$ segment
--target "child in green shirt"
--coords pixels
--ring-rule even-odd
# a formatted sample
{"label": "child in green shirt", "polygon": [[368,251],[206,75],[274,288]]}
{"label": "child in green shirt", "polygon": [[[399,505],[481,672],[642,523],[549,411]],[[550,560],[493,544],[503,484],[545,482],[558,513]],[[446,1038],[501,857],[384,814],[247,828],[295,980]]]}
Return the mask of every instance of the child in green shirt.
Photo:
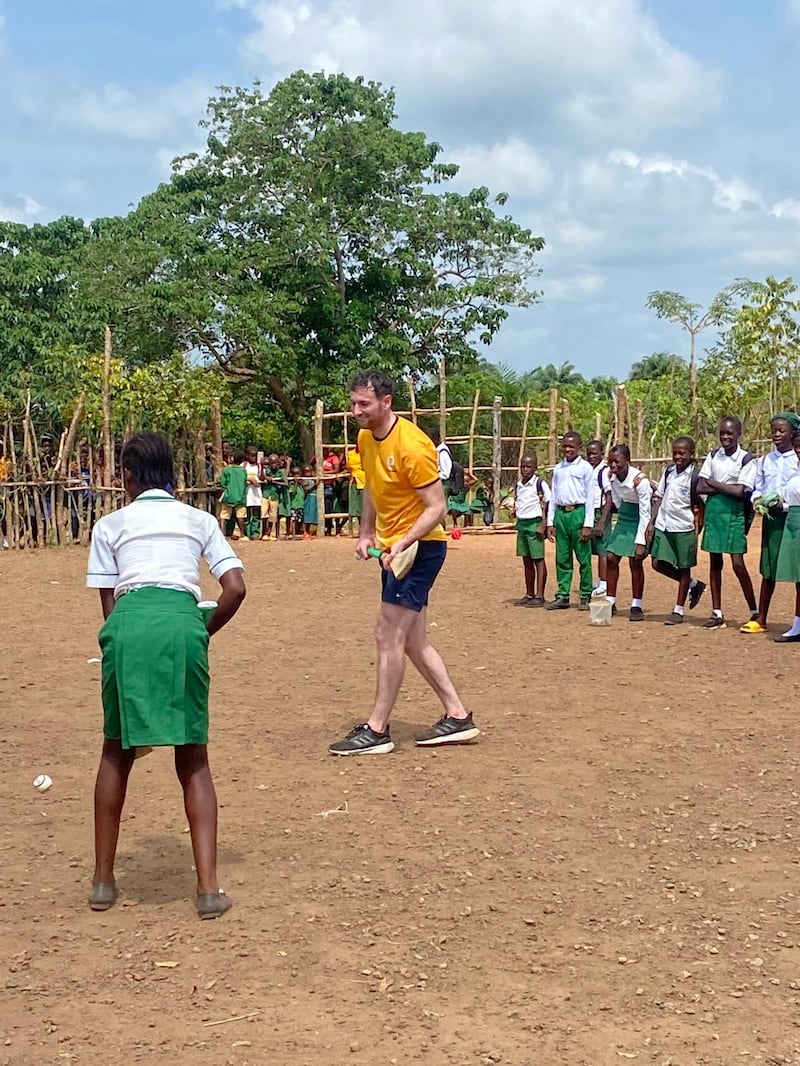
{"label": "child in green shirt", "polygon": [[231,539],[236,540],[246,538],[245,519],[247,514],[246,503],[246,494],[247,474],[243,464],[246,456],[243,451],[239,450],[234,453],[233,464],[224,467],[220,476],[220,483],[223,490],[221,498],[219,521],[221,530],[224,534],[231,517],[235,516],[236,528]]}

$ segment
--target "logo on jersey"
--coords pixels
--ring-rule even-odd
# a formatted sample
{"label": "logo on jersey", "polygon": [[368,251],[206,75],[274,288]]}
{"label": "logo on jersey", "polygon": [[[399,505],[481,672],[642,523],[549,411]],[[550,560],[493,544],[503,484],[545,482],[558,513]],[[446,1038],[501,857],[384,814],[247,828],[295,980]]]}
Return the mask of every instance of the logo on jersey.
{"label": "logo on jersey", "polygon": [[392,473],[395,469],[395,455],[389,455],[386,459],[386,468]]}

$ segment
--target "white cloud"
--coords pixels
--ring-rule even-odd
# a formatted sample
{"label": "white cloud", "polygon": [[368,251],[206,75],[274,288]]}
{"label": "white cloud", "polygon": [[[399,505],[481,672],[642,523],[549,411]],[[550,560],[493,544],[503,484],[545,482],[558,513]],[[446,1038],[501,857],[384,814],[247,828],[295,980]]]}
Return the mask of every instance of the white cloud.
{"label": "white cloud", "polygon": [[19,195],[8,201],[0,201],[0,220],[12,222],[24,222],[29,225],[40,214],[44,211],[44,207],[29,195]]}
{"label": "white cloud", "polygon": [[788,21],[795,23],[800,23],[800,0],[786,0],[786,17]]}
{"label": "white cloud", "polygon": [[596,296],[605,288],[606,278],[602,275],[595,273],[582,273],[574,276],[549,280],[545,280],[542,284],[545,300],[563,302],[572,302]]}
{"label": "white cloud", "polygon": [[[787,219],[793,221],[800,221],[800,200],[792,198],[787,198],[776,203],[770,210],[770,214],[777,219]],[[797,1],[800,5],[800,0]]]}
{"label": "white cloud", "polygon": [[677,178],[683,180],[690,178],[700,178],[710,186],[712,202],[723,210],[737,212],[745,208],[765,208],[762,196],[746,182],[738,177],[722,179],[713,168],[706,166],[699,166],[683,160],[655,156],[651,157],[643,157],[629,150],[619,149],[608,153],[607,161],[613,164],[635,170],[646,176],[652,175]]}
{"label": "white cloud", "polygon": [[551,184],[553,176],[548,162],[526,142],[520,138],[513,137],[503,142],[488,146],[474,146],[447,152],[448,161],[457,163],[460,169],[457,179],[458,184],[472,188],[491,182],[493,192],[506,191],[511,197],[528,199],[541,196]]}
{"label": "white cloud", "polygon": [[[551,125],[572,127],[594,138],[611,130],[629,135],[668,126],[693,124],[719,106],[720,76],[687,53],[669,43],[637,0],[510,0],[381,0],[224,0],[226,6],[247,11],[255,25],[241,47],[254,70],[285,73],[298,67],[367,75],[397,86],[404,99],[423,97],[429,110],[443,111],[466,126],[499,121],[510,114],[538,116]],[[467,100],[480,101],[479,107],[470,107]]]}

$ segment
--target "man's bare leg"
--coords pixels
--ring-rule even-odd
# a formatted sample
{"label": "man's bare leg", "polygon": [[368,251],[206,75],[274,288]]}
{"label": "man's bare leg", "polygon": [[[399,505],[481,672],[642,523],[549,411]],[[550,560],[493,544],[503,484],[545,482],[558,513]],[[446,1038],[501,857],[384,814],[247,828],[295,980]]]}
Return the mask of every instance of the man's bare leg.
{"label": "man's bare leg", "polygon": [[443,658],[427,638],[426,616],[427,612],[425,608],[413,618],[406,638],[405,651],[414,666],[436,694],[448,716],[458,719],[466,719],[467,712],[452,682]]}
{"label": "man's bare leg", "polygon": [[375,630],[377,679],[375,703],[367,723],[375,733],[384,733],[401,686],[405,670],[405,658],[407,635],[416,618],[416,614],[413,610],[392,604],[382,603]]}

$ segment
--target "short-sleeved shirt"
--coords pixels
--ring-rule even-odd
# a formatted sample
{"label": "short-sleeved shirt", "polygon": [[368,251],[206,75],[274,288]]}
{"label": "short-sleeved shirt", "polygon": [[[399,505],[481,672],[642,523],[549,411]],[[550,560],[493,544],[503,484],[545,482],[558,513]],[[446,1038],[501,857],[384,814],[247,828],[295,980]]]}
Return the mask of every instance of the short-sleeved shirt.
{"label": "short-sleeved shirt", "polygon": [[[273,479],[264,484],[262,492],[264,498],[277,500],[286,495],[287,487],[287,474],[285,469],[280,468],[276,470],[266,466],[263,471],[263,477]],[[276,484],[276,482],[281,482],[284,484]]]}
{"label": "short-sleeved shirt", "polygon": [[[366,486],[376,511],[376,537],[381,546],[389,547],[404,536],[422,514],[425,506],[417,491],[440,481],[436,451],[428,435],[404,417],[396,416],[396,420],[385,438],[377,440],[369,430],[360,430],[358,440],[358,447],[365,473]],[[443,541],[447,538],[443,527],[438,525],[422,539],[428,541]]]}
{"label": "short-sleeved shirt", "polygon": [[622,503],[638,505],[639,510],[639,519],[635,542],[638,546],[646,544],[646,530],[650,520],[651,514],[652,488],[649,479],[637,468],[629,466],[626,478],[620,481],[616,475],[612,475],[610,481],[613,504],[619,508]]}
{"label": "short-sleeved shirt", "polygon": [[216,519],[207,512],[180,502],[163,490],[147,490],[128,505],[100,519],[93,529],[86,585],[91,588],[113,588],[116,598],[139,587],[152,586],[188,592],[199,601],[202,595],[199,580],[199,560],[205,559],[213,576],[218,579],[230,569],[243,569],[243,565],[223,536]]}
{"label": "short-sleeved shirt", "polygon": [[675,466],[668,467],[662,474],[655,495],[662,498],[655,521],[655,528],[665,532],[676,533],[691,532],[695,530],[695,518],[691,499],[692,479],[697,467],[691,464],[679,474]]}
{"label": "short-sleeved shirt", "polygon": [[796,454],[793,448],[785,452],[774,449],[754,464],[756,468],[753,498],[756,499],[771,492],[777,492],[783,496],[784,490],[788,483],[796,474],[800,465]]}
{"label": "short-sleeved shirt", "polygon": [[248,507],[259,506],[262,499],[262,489],[259,481],[250,479],[259,479],[261,476],[260,466],[256,463],[246,463],[244,467],[247,481],[246,488],[246,504]]}
{"label": "short-sleeved shirt", "polygon": [[606,496],[610,490],[610,473],[608,465],[605,461],[601,461],[597,466],[593,468],[594,472],[595,485],[594,492],[594,508],[595,512],[604,506]]}
{"label": "short-sleeved shirt", "polygon": [[702,464],[699,477],[708,478],[730,485],[742,485],[748,490],[753,490],[756,471],[756,461],[752,459],[745,463],[748,453],[739,445],[730,456],[721,447],[709,453]]}
{"label": "short-sleeved shirt", "polygon": [[[550,489],[546,481],[535,475],[526,482],[518,480],[515,491],[515,500],[514,509],[517,519],[541,519],[545,514],[551,496]],[[539,487],[541,487],[541,500],[539,493]]]}
{"label": "short-sleeved shirt", "polygon": [[231,506],[245,506],[247,487],[247,473],[242,465],[230,465],[223,468],[220,475],[220,483],[223,488],[221,502]]}

